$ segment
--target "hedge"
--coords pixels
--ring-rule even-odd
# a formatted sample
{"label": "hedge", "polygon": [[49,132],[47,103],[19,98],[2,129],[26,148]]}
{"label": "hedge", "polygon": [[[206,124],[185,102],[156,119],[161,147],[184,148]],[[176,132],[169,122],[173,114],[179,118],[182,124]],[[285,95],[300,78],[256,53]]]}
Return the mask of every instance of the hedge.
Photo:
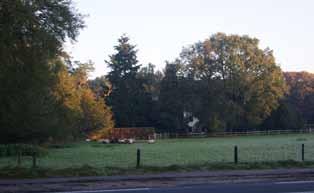
{"label": "hedge", "polygon": [[44,156],[49,152],[46,149],[39,146],[27,144],[0,144],[0,157],[19,156],[17,155],[26,156],[35,156],[39,157]]}

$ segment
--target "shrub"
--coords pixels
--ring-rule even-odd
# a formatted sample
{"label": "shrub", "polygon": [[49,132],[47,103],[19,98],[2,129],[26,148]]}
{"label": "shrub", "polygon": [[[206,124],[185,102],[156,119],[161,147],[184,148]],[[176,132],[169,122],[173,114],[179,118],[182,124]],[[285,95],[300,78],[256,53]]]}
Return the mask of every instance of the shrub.
{"label": "shrub", "polygon": [[135,127],[133,128],[114,128],[110,134],[110,138],[117,139],[129,138],[140,139],[145,139],[145,140],[149,139],[149,138],[154,136],[155,132],[155,129],[150,127],[144,128]]}
{"label": "shrub", "polygon": [[15,156],[19,155],[19,154],[23,156],[33,156],[33,155],[41,157],[41,156],[45,156],[48,152],[46,149],[39,146],[26,144],[0,144],[0,157],[4,157]]}
{"label": "shrub", "polygon": [[118,139],[132,139],[130,138],[137,139],[141,139],[146,140],[153,137],[155,133],[155,129],[151,127],[131,127],[129,128],[117,128],[109,129],[104,132],[95,132],[89,135],[88,138],[93,140],[106,139],[110,139],[117,142]]}

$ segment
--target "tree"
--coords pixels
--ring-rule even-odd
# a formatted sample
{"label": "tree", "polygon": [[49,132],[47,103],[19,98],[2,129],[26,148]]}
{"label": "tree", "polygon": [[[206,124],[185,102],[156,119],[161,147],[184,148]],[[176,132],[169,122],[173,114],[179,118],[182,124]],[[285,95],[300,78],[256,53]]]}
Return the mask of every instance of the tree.
{"label": "tree", "polygon": [[[53,90],[54,95],[61,108],[58,113],[62,116],[59,124],[63,126],[61,130],[57,130],[60,138],[63,136],[79,136],[82,134],[86,135],[103,133],[108,131],[113,128],[114,124],[111,110],[104,102],[105,95],[98,95],[90,89],[87,78],[88,78],[88,73],[93,70],[93,65],[91,62],[85,63],[76,62],[72,72],[68,72],[63,62],[58,59],[59,65],[62,67],[58,70],[57,77],[57,82]],[[68,135],[64,134],[68,133]]]}
{"label": "tree", "polygon": [[110,109],[104,102],[104,98],[99,98],[97,99],[94,93],[89,89],[83,89],[81,95],[81,106],[83,114],[82,121],[82,125],[84,126],[82,130],[85,134],[94,133],[105,132],[111,130],[114,126],[114,124],[112,118],[112,114]]}
{"label": "tree", "polygon": [[100,96],[106,97],[110,95],[112,88],[112,86],[109,81],[106,77],[107,76],[100,76],[102,77],[97,77],[94,79],[89,81],[89,87],[94,91],[92,92],[96,93],[97,97]]}
{"label": "tree", "polygon": [[150,98],[146,98],[145,100],[147,101],[146,106],[150,105],[148,106],[150,107],[146,107],[149,111],[147,115],[146,113],[147,121],[148,121],[147,125],[157,127],[160,122],[159,111],[159,102],[160,90],[161,82],[163,78],[163,73],[159,71],[155,71],[155,66],[150,63],[146,66],[142,67],[138,73],[137,78],[141,81],[143,86],[144,86],[145,91]]}
{"label": "tree", "polygon": [[202,82],[203,88],[202,107],[208,110],[202,113],[201,123],[212,120],[216,123],[207,123],[210,125],[219,125],[230,129],[248,127],[250,128],[258,126],[262,121],[270,115],[272,111],[278,107],[278,102],[283,96],[286,91],[286,87],[281,69],[276,63],[272,51],[268,48],[263,50],[258,47],[259,40],[247,36],[229,35],[218,33],[203,41],[182,50],[180,61],[184,66],[182,74],[196,81]]}
{"label": "tree", "polygon": [[168,132],[173,133],[177,132],[184,131],[183,118],[184,112],[180,90],[180,86],[179,79],[177,75],[178,69],[178,65],[175,63],[167,63],[165,69],[165,73],[164,77],[161,82],[160,88],[159,105],[159,120],[158,125],[159,129]]}
{"label": "tree", "polygon": [[110,105],[114,114],[115,123],[119,127],[142,126],[146,126],[150,122],[147,118],[150,111],[150,104],[151,98],[149,94],[145,90],[141,80],[137,76],[138,70],[140,69],[140,65],[138,63],[135,46],[129,43],[129,39],[127,36],[123,36],[118,39],[119,44],[115,47],[116,53],[110,56],[109,55],[110,60],[106,62],[108,66],[111,70],[107,77],[110,82],[112,86],[111,94],[107,98],[108,105]]}
{"label": "tree", "polygon": [[53,63],[51,62],[54,58],[62,53],[62,46],[66,38],[74,41],[80,30],[84,26],[82,16],[73,9],[71,0],[62,0],[58,1],[52,0],[43,1],[31,0],[3,0],[0,3],[0,89],[0,133],[1,143],[18,142],[30,142],[37,143],[42,142],[51,136],[53,132],[58,126],[59,117],[55,110],[57,103],[52,93],[51,89],[54,85],[56,80]]}
{"label": "tree", "polygon": [[105,103],[105,93],[101,94],[93,92],[89,85],[88,80],[88,74],[94,70],[93,64],[90,60],[88,63],[76,63],[77,66],[74,70],[73,74],[71,75],[75,77],[75,83],[80,96],[80,107],[83,114],[81,120],[81,129],[84,133],[99,132],[103,132],[112,129],[114,125],[112,118],[112,114],[111,110]]}
{"label": "tree", "polygon": [[55,79],[54,83],[50,89],[53,96],[56,102],[51,106],[57,114],[56,118],[58,123],[50,135],[54,141],[64,141],[69,137],[78,136],[80,132],[79,133],[78,127],[79,129],[80,120],[82,116],[82,111],[80,107],[80,95],[77,88],[76,83],[76,78],[69,73],[66,66],[61,58],[58,58],[51,62],[54,64],[54,70],[53,68]]}
{"label": "tree", "polygon": [[305,122],[309,124],[313,124],[314,122],[314,104],[314,91],[314,74],[306,72],[286,72],[285,74],[284,72],[286,82],[289,87],[289,93],[287,96],[288,103],[296,107],[297,111],[302,114],[303,119],[304,118]]}
{"label": "tree", "polygon": [[137,77],[141,80],[146,92],[147,92],[151,95],[153,100],[156,101],[158,98],[160,90],[160,83],[163,78],[163,76],[162,72],[158,71],[155,71],[155,65],[154,65],[150,63],[146,66],[142,67],[138,73]]}
{"label": "tree", "polygon": [[262,129],[275,130],[277,129],[282,130],[294,130],[303,129],[304,127],[304,121],[301,114],[297,111],[296,107],[295,107],[286,100],[282,100],[284,101],[281,101],[279,107],[271,113],[271,115],[265,120],[261,126]]}

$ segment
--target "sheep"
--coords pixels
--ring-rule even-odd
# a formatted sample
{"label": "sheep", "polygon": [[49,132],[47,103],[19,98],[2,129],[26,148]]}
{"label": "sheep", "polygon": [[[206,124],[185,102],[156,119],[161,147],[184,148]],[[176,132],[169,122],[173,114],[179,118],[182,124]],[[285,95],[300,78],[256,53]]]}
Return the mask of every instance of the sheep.
{"label": "sheep", "polygon": [[155,143],[155,139],[149,139],[148,142],[148,144],[152,144]]}

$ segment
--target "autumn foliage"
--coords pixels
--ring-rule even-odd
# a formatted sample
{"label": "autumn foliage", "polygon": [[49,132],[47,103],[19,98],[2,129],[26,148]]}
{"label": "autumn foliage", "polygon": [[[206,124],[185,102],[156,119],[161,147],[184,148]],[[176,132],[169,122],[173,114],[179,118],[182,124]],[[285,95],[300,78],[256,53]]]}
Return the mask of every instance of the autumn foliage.
{"label": "autumn foliage", "polygon": [[305,72],[285,72],[284,74],[286,82],[289,87],[289,93],[287,97],[289,102],[290,103],[295,106],[300,113],[301,113],[303,118],[306,122],[306,123],[310,124],[314,123],[314,75],[313,73]]}

